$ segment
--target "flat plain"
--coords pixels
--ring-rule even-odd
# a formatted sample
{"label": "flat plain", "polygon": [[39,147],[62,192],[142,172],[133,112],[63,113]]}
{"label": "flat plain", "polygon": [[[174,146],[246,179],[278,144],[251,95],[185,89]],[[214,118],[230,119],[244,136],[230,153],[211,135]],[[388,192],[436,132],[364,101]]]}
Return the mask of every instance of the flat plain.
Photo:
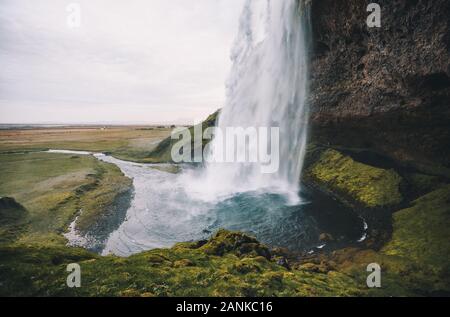
{"label": "flat plain", "polygon": [[38,151],[50,149],[79,150],[97,152],[107,152],[121,159],[139,161],[146,161],[148,155],[156,146],[159,141],[170,135],[171,128],[162,126],[157,127],[135,126],[67,126],[65,127],[44,127],[17,129],[6,129],[0,130],[0,153],[27,151]]}

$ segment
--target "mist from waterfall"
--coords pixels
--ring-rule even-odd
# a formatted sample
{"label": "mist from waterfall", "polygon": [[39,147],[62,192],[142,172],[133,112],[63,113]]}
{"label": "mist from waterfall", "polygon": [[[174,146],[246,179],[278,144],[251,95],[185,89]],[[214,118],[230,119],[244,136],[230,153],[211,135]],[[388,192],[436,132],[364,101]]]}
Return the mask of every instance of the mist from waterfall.
{"label": "mist from waterfall", "polygon": [[[227,84],[227,100],[216,125],[223,131],[228,127],[256,127],[279,127],[279,170],[271,174],[261,174],[261,163],[220,163],[223,152],[216,149],[222,145],[217,138],[210,143],[209,161],[203,174],[198,176],[197,187],[194,183],[191,189],[204,198],[209,199],[231,195],[235,193],[262,190],[287,194],[293,200],[298,202],[299,181],[303,163],[307,135],[308,113],[306,103],[308,70],[307,65],[306,29],[309,21],[307,9],[299,0],[249,0],[245,3],[240,20],[238,33],[231,55],[233,66]],[[270,149],[270,135],[267,139],[267,153]],[[247,147],[247,151],[257,151],[254,147]]]}
{"label": "mist from waterfall", "polygon": [[[312,189],[302,189],[299,198],[299,185],[307,135],[308,111],[305,102],[307,94],[307,54],[308,13],[302,6],[303,0],[247,0],[240,21],[240,27],[232,53],[233,65],[227,85],[228,89],[227,102],[218,119],[218,125],[221,130],[231,127],[251,128],[278,127],[280,134],[278,171],[264,174],[261,167],[265,163],[221,163],[220,139],[216,136],[207,155],[208,161],[204,167],[194,164],[182,164],[175,166],[171,164],[148,164],[125,161],[100,153],[56,151],[61,153],[81,155],[93,155],[101,161],[114,164],[134,183],[131,197],[121,197],[123,204],[130,203],[125,215],[115,212],[110,221],[102,221],[101,230],[97,227],[84,237],[77,230],[75,219],[66,235],[71,245],[84,247],[106,255],[111,253],[123,257],[146,250],[173,246],[176,242],[206,240],[221,228],[250,234],[269,246],[311,253],[326,247],[319,235],[327,228],[336,228],[328,232],[343,242],[360,240],[366,229],[361,218],[337,204],[332,198]],[[270,138],[263,138],[263,147],[271,148],[273,144]],[[249,151],[260,151],[250,146]],[[190,147],[185,153],[193,154]],[[192,144],[190,140],[181,144]]]}

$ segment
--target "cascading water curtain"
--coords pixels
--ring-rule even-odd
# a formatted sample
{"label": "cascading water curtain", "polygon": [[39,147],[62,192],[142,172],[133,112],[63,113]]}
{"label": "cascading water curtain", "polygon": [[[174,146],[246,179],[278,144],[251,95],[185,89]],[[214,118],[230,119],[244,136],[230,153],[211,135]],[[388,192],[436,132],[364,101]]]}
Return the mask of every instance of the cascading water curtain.
{"label": "cascading water curtain", "polygon": [[[207,164],[205,177],[202,181],[204,185],[219,194],[225,195],[243,191],[266,190],[291,194],[291,198],[298,198],[299,182],[305,151],[308,122],[308,112],[306,101],[308,88],[307,41],[309,21],[308,5],[298,0],[248,0],[245,4],[240,20],[238,33],[231,55],[233,66],[227,84],[227,101],[218,120],[218,127],[223,131],[230,127],[256,127],[279,127],[279,168],[273,173],[267,174],[261,173],[261,163],[214,163],[222,159],[215,156],[223,155],[223,151],[217,151],[218,139],[213,139],[209,158],[214,162]],[[270,136],[266,145],[270,150]],[[250,147],[250,151],[256,150]]]}

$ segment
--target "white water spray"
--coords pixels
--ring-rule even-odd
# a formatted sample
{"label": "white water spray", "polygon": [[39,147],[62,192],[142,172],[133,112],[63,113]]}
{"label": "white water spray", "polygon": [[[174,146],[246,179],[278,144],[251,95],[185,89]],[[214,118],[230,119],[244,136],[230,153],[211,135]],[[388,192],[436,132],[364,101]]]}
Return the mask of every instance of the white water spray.
{"label": "white water spray", "polygon": [[[339,222],[349,216],[337,207],[334,201],[321,196],[316,200],[309,195],[310,204],[290,206],[283,195],[275,195],[271,193],[291,193],[290,198],[298,198],[298,186],[305,148],[307,123],[307,109],[305,103],[307,80],[305,28],[308,12],[303,12],[296,0],[250,0],[246,3],[240,22],[240,29],[232,55],[234,64],[228,85],[228,100],[219,120],[219,126],[223,131],[228,127],[279,127],[281,136],[279,171],[274,174],[262,174],[259,164],[231,163],[208,164],[205,170],[191,165],[183,166],[180,174],[167,173],[167,165],[140,164],[122,161],[109,156],[85,152],[61,151],[49,151],[54,153],[95,155],[99,160],[117,165],[125,175],[133,180],[133,194],[125,219],[118,227],[102,228],[113,231],[105,241],[103,235],[80,237],[75,219],[66,235],[71,245],[78,245],[90,248],[105,245],[102,254],[112,254],[124,256],[154,248],[169,247],[178,242],[205,239],[220,228],[250,233],[266,244],[300,250],[315,250],[325,247],[318,239],[323,227],[320,218]],[[349,238],[345,227],[334,235]],[[314,218],[315,210],[320,210],[322,214],[335,216]],[[356,237],[360,233],[355,225]],[[212,152],[211,158],[219,154]]]}
{"label": "white water spray", "polygon": [[[222,132],[228,127],[256,127],[279,127],[280,137],[279,147],[280,161],[278,172],[271,174],[262,174],[260,163],[208,163],[204,174],[193,190],[203,198],[212,199],[240,192],[263,190],[286,193],[293,199],[298,201],[299,180],[303,162],[307,132],[308,115],[305,100],[307,92],[307,59],[305,29],[308,21],[308,13],[298,0],[248,0],[245,4],[240,20],[239,30],[232,52],[233,67],[227,85],[227,102],[218,119],[218,126]],[[215,156],[222,155],[222,151],[213,150],[219,145],[213,140],[211,146],[210,159],[220,162],[221,158]],[[270,149],[270,137],[267,137],[267,148]],[[257,151],[257,149],[247,148],[247,151]]]}

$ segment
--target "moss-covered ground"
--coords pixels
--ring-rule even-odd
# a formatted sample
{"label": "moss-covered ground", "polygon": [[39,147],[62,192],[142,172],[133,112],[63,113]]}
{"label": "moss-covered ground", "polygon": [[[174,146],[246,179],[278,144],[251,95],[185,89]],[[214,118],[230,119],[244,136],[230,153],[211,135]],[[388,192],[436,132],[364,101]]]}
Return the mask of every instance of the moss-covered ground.
{"label": "moss-covered ground", "polygon": [[[197,243],[180,243],[169,249],[156,249],[124,258],[111,256],[101,257],[80,249],[59,247],[42,248],[34,247],[5,247],[0,249],[2,256],[2,263],[0,267],[1,295],[66,296],[236,296],[348,296],[361,294],[359,287],[350,277],[336,271],[331,271],[318,273],[303,269],[289,270],[275,262],[275,258],[269,259],[271,255],[267,248],[252,238],[237,232],[220,231],[208,241]],[[67,263],[79,262],[81,269],[81,288],[68,288],[66,284],[67,273],[66,269]]]}
{"label": "moss-covered ground", "polygon": [[348,198],[349,202],[359,204],[369,208],[389,206],[399,204],[402,200],[400,189],[401,178],[396,171],[378,168],[354,161],[351,157],[344,155],[336,150],[331,149],[327,149],[319,152],[319,158],[311,165],[307,171],[307,175],[315,182],[320,184],[335,193]]}
{"label": "moss-covered ground", "polygon": [[[359,285],[364,283],[367,276],[365,269],[369,263],[379,263],[382,269],[382,288],[366,289],[365,295],[386,296],[450,295],[450,280],[449,276],[450,266],[450,183],[443,178],[412,171],[379,168],[359,162],[337,150],[313,146],[309,150],[305,178],[349,205],[356,207],[359,212],[368,212],[380,217],[384,217],[383,221],[391,223],[392,228],[388,239],[380,249],[366,245],[359,248],[346,248],[335,251],[331,254],[322,254],[311,260],[317,268],[320,262],[331,263],[339,271],[353,277]],[[381,210],[386,211],[382,213],[373,212]]]}
{"label": "moss-covered ground", "polygon": [[[13,243],[36,244],[48,245],[49,244],[64,245],[66,242],[62,235],[71,221],[83,210],[78,220],[77,230],[87,231],[107,210],[114,202],[115,198],[122,193],[130,189],[131,181],[123,175],[119,168],[114,165],[101,162],[91,156],[29,152],[20,154],[0,154],[0,197],[11,197],[27,211],[20,221],[20,228],[16,226],[16,234]],[[3,228],[10,224],[4,223]],[[3,240],[9,240],[4,235]]]}
{"label": "moss-covered ground", "polygon": [[[129,188],[130,182],[115,166],[100,162],[89,156],[41,153],[0,154],[1,196],[15,199],[1,198],[0,206],[0,295],[72,296],[393,296],[450,295],[449,264],[450,240],[450,186],[448,180],[419,172],[408,172],[372,166],[335,149],[317,147],[309,152],[304,175],[306,180],[346,203],[357,211],[388,211],[375,214],[391,224],[391,229],[382,245],[374,247],[366,243],[333,251],[300,256],[265,246],[252,237],[236,232],[220,231],[207,241],[180,243],[171,248],[147,251],[125,258],[110,256],[103,257],[83,249],[67,247],[62,233],[83,208],[78,224],[80,230],[87,231],[116,196]],[[382,272],[381,288],[369,289],[366,285],[367,265],[374,262],[380,264]],[[70,263],[80,263],[82,284],[81,288],[68,288],[66,266]]]}

